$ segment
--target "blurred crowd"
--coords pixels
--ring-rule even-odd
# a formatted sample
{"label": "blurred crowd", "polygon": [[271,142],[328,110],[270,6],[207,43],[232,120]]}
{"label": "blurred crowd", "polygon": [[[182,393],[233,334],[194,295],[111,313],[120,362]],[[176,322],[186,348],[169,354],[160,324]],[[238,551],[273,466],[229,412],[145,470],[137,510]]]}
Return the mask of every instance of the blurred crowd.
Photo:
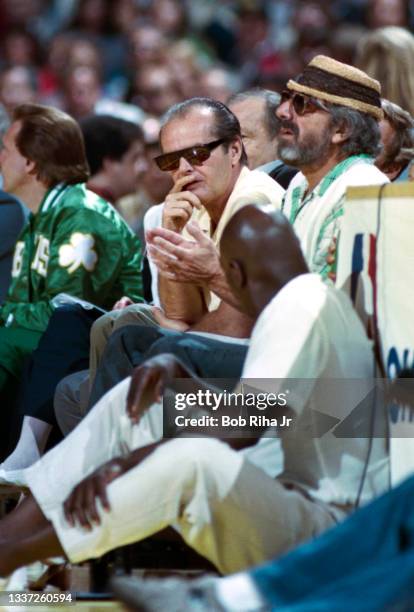
{"label": "blurred crowd", "polygon": [[[393,223],[380,225],[384,193],[412,194],[405,182],[414,180],[414,0],[33,0],[0,1],[0,171],[0,440],[0,499],[24,490],[24,499],[0,520],[0,591],[47,583],[51,567],[34,562],[53,559],[54,572],[69,581],[67,561],[76,564],[156,534],[169,547],[168,526],[222,574],[236,575],[213,582],[114,583],[116,593],[135,610],[292,610],[291,601],[305,602],[298,610],[338,610],[338,596],[355,599],[346,609],[361,609],[363,595],[373,610],[414,609],[413,452],[398,458],[409,481],[390,491],[396,484],[386,400],[353,383],[393,377],[379,320],[385,264],[378,244],[396,244]],[[253,391],[293,390],[275,410],[276,418],[250,421],[246,436],[240,436],[241,422],[214,424],[212,405],[189,393],[183,407],[159,404],[165,390],[172,391],[178,379],[219,400],[228,388],[207,385],[206,380],[232,381],[231,395],[244,397],[243,381],[255,380]],[[370,187],[378,196],[376,236],[358,225],[352,246],[345,235],[348,189]],[[387,278],[387,289],[400,300],[401,260],[412,261],[405,220],[395,215],[400,257]],[[407,316],[394,323],[408,339],[396,376],[411,379],[414,374]],[[343,290],[339,261],[350,262],[352,302]],[[353,382],[352,390],[334,395],[324,393],[326,381]],[[390,398],[412,410],[413,396],[397,398],[394,381],[383,385]],[[361,324],[359,305],[370,302]],[[370,295],[360,300],[358,278],[364,289]],[[174,409],[187,411],[167,422]],[[288,552],[320,534],[314,543]],[[391,192],[388,183],[402,183]]]}
{"label": "blurred crowd", "polygon": [[354,63],[361,40],[368,31],[387,26],[398,26],[410,29],[412,24],[411,3],[406,0],[336,0],[331,2],[291,0],[139,0],[5,0],[0,5],[1,54],[0,101],[10,110],[18,104],[34,101],[58,106],[78,119],[89,114],[100,105],[113,111],[119,102],[134,105],[121,109],[128,117],[141,117],[140,112],[158,117],[175,102],[197,95],[209,95],[224,102],[234,92],[253,86],[279,90],[288,78],[298,73],[315,54],[322,53],[348,63]]}

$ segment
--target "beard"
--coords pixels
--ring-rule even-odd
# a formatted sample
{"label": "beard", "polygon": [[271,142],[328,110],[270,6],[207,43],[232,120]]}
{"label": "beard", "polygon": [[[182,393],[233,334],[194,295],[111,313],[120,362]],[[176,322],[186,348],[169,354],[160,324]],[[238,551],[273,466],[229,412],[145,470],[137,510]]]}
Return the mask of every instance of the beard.
{"label": "beard", "polygon": [[278,157],[285,163],[289,165],[298,167],[311,165],[323,162],[329,155],[331,144],[331,130],[328,129],[316,134],[315,133],[305,135],[299,141],[299,131],[296,125],[288,121],[282,121],[279,128],[285,128],[291,130],[293,134],[293,139],[284,139],[283,136],[278,136]]}

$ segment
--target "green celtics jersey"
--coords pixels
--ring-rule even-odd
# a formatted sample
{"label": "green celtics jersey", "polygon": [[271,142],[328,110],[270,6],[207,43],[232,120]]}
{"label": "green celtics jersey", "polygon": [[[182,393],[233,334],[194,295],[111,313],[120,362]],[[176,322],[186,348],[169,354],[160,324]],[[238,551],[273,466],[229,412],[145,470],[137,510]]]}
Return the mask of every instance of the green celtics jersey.
{"label": "green celtics jersey", "polygon": [[117,300],[125,294],[136,301],[142,300],[141,263],[141,251],[139,241],[120,216],[110,204],[86,188],[84,184],[69,185],[59,184],[47,193],[37,213],[31,216],[16,245],[12,270],[12,282],[5,302],[0,310],[0,317],[2,325],[44,331],[53,310],[51,299],[62,292],[93,303],[109,310]]}

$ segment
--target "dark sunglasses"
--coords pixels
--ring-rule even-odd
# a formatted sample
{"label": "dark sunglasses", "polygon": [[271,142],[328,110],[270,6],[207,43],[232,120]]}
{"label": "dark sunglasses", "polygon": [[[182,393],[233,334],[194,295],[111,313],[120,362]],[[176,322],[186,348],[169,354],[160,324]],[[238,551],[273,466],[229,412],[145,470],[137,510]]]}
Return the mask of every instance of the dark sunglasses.
{"label": "dark sunglasses", "polygon": [[162,154],[154,158],[155,161],[160,170],[165,171],[173,171],[178,169],[180,161],[182,157],[189,163],[192,165],[200,165],[206,161],[210,156],[212,151],[220,145],[224,143],[227,139],[222,138],[206,144],[198,145],[184,149],[168,153]]}
{"label": "dark sunglasses", "polygon": [[279,106],[288,101],[291,102],[296,114],[300,116],[313,113],[319,110],[329,111],[325,104],[318,99],[312,97],[288,90],[284,90],[281,94],[281,98]]}

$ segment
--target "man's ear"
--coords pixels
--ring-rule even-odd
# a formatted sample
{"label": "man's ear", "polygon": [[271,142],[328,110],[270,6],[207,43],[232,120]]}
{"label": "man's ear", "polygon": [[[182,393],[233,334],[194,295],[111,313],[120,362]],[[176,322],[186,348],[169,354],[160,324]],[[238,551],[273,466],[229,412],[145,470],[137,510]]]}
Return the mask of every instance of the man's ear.
{"label": "man's ear", "polygon": [[28,174],[36,176],[37,172],[36,165],[34,161],[27,159],[26,160],[26,170],[27,174]]}
{"label": "man's ear", "polygon": [[383,168],[382,167],[382,172],[383,172],[387,175],[390,180],[391,181],[392,181],[396,178],[397,178],[404,168],[405,167],[403,162],[391,162]]}
{"label": "man's ear", "polygon": [[244,268],[241,263],[237,260],[230,260],[228,267],[228,273],[230,277],[231,284],[238,289],[243,289],[246,285],[247,279]]}
{"label": "man's ear", "polygon": [[112,158],[105,157],[103,160],[101,169],[100,170],[105,172],[106,173],[110,172],[115,160],[111,159]]}
{"label": "man's ear", "polygon": [[229,151],[231,156],[232,166],[236,166],[239,162],[242,154],[243,147],[242,142],[240,138],[238,138],[231,142],[229,146]]}
{"label": "man's ear", "polygon": [[331,139],[332,144],[341,144],[348,140],[349,136],[349,129],[346,127],[344,121],[343,123],[334,127]]}

